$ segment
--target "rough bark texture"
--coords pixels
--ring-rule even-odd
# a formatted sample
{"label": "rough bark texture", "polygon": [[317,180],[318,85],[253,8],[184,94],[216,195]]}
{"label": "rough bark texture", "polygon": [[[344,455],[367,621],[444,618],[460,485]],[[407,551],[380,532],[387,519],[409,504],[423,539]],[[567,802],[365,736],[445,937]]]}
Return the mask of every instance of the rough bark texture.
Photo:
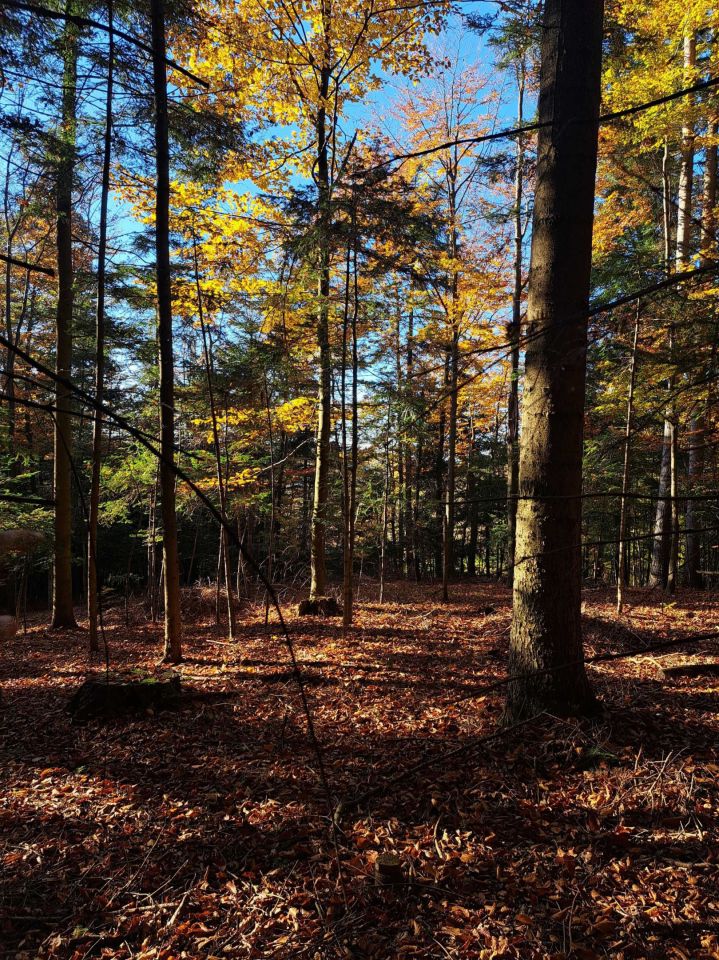
{"label": "rough bark texture", "polygon": [[507,719],[513,719],[546,710],[562,714],[588,712],[595,703],[582,660],[580,551],[583,425],[585,391],[587,326],[600,92],[603,0],[546,0],[543,19],[539,109],[539,120],[553,122],[539,134],[528,310],[528,336],[520,450],[520,500],[518,504],[510,673],[522,676],[508,687]]}
{"label": "rough bark texture", "polygon": [[175,499],[174,448],[174,370],[169,233],[169,147],[166,68],[166,50],[163,0],[152,0],[151,7],[155,109],[156,188],[156,256],[158,335],[159,347],[161,444],[160,485],[162,504],[165,619],[165,659],[176,664],[182,657],[179,569]]}
{"label": "rough bark texture", "polygon": [[[68,380],[72,372],[74,281],[72,237],[72,196],[75,164],[77,59],[78,53],[78,27],[66,20],[62,42],[64,67],[61,126],[58,138],[58,153],[56,179],[56,224],[58,297],[56,317],[56,373]],[[52,628],[75,628],[76,624],[73,607],[72,564],[72,425],[71,392],[59,383],[56,389],[56,407],[54,437],[54,490],[55,502],[54,533],[55,537]],[[67,3],[65,13],[72,13],[71,4]]]}

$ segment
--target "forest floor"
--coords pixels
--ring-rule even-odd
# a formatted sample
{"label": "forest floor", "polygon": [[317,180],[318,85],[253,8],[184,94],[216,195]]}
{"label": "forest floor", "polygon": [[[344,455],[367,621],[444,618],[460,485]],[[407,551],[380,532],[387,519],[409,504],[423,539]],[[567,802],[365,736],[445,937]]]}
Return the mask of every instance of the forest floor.
{"label": "forest floor", "polygon": [[[358,806],[346,805],[335,837],[296,687],[275,624],[267,632],[260,607],[243,610],[237,644],[225,646],[200,598],[188,597],[182,685],[199,696],[177,710],[74,727],[65,710],[70,695],[90,671],[84,632],[49,633],[38,621],[0,649],[0,956],[27,958],[318,958],[484,958],[678,958],[719,958],[719,676],[663,679],[662,666],[712,658],[716,641],[594,665],[589,670],[607,713],[592,723],[546,718],[487,742],[476,742],[497,728],[504,691],[481,694],[481,688],[505,673],[511,597],[505,588],[489,581],[454,586],[452,603],[442,605],[437,586],[390,585],[386,604],[378,606],[374,584],[357,605],[357,627],[345,638],[338,620],[289,617],[334,803],[382,788]],[[674,637],[719,629],[719,597],[685,591],[669,606],[656,594],[632,592],[626,615],[616,618],[610,592],[588,590],[584,607],[587,653],[635,649]],[[121,610],[107,612],[107,637],[113,670],[156,666],[162,626],[142,622],[139,606],[126,627]],[[386,852],[399,855],[403,880],[388,887],[374,882],[374,860]],[[393,782],[384,782],[428,757],[436,763]]]}

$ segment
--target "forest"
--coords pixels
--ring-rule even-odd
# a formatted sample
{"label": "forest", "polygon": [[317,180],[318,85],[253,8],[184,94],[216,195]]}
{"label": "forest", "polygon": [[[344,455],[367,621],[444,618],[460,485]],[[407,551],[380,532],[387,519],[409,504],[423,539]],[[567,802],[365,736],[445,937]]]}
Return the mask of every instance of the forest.
{"label": "forest", "polygon": [[4,0],[0,3],[0,956],[18,960],[302,958],[318,960],[719,960],[719,197],[719,8],[709,0]]}

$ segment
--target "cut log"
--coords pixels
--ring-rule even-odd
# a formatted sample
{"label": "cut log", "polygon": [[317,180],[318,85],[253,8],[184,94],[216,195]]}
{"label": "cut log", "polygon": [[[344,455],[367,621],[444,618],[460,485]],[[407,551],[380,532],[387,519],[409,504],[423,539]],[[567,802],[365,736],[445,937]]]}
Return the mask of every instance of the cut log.
{"label": "cut log", "polygon": [[181,695],[180,675],[172,673],[159,676],[149,675],[141,679],[132,679],[121,677],[90,679],[86,680],[70,699],[67,709],[75,723],[83,723],[95,718],[108,719],[146,712],[151,709],[166,709],[175,707],[179,704]]}
{"label": "cut log", "polygon": [[696,662],[680,664],[675,666],[666,666],[661,669],[661,676],[666,679],[689,677],[712,676],[719,676],[719,661],[699,663]]}
{"label": "cut log", "polygon": [[299,616],[311,616],[334,617],[342,616],[342,610],[334,597],[319,596],[319,597],[306,599],[301,601],[298,605],[297,611]]}

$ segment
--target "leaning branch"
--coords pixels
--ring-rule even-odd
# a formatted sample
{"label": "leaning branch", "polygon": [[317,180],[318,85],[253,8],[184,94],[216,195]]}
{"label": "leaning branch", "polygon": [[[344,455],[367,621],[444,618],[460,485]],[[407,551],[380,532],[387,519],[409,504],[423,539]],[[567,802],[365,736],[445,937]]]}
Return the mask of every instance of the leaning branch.
{"label": "leaning branch", "polygon": [[[458,146],[484,143],[531,133],[552,125],[553,121],[549,120],[510,128],[479,136],[454,139],[421,150],[395,155],[377,164],[359,171],[355,176],[354,180],[396,163],[403,163],[408,160],[428,156]],[[610,123],[703,91],[719,86],[719,75],[694,84],[669,94],[625,108],[600,115],[597,122],[601,125]]]}
{"label": "leaning branch", "polygon": [[[0,0],[0,5],[19,11],[31,13],[44,18],[72,22],[78,26],[91,28],[110,33],[110,27],[102,22],[90,18],[53,10],[37,4],[22,2],[22,0]],[[207,90],[211,87],[209,83],[198,77],[169,57],[165,57],[165,64]],[[111,33],[152,56],[152,48],[135,36],[113,27]]]}
{"label": "leaning branch", "polygon": [[[45,267],[27,262],[13,257],[0,254],[0,261],[10,264],[11,266],[15,266],[26,270],[30,272],[38,272],[53,277],[55,276],[55,271],[51,268]],[[4,2],[4,0],[0,0],[0,2]]]}

